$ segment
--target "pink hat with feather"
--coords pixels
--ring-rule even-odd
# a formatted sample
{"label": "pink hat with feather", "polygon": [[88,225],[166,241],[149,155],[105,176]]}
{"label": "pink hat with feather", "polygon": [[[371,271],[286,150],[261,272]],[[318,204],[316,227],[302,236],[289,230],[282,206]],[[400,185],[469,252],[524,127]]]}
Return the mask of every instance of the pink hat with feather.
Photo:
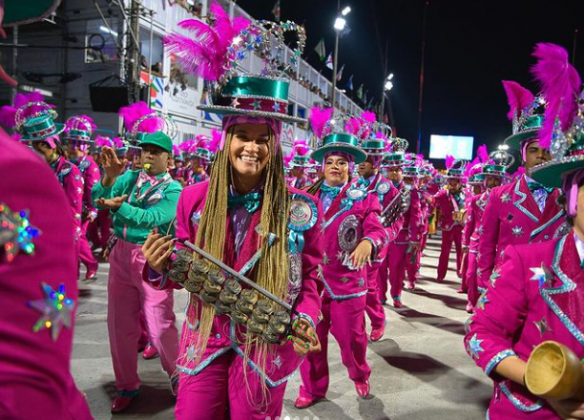
{"label": "pink hat with feather", "polygon": [[540,145],[545,148],[549,148],[552,159],[531,169],[531,175],[536,181],[552,187],[563,187],[568,199],[568,210],[571,215],[575,216],[578,186],[584,178],[584,120],[584,92],[580,91],[582,82],[575,68],[570,64],[567,51],[562,47],[552,44],[537,44],[533,55],[539,59],[533,70],[536,79],[542,86],[549,104],[546,110],[544,125],[539,133]]}
{"label": "pink hat with feather", "polygon": [[310,162],[310,156],[312,152],[312,148],[308,144],[307,140],[303,139],[298,139],[294,141],[292,148],[293,157],[289,165],[292,168],[308,168],[312,166]]}
{"label": "pink hat with feather", "polygon": [[[211,23],[207,24],[197,19],[189,19],[179,23],[180,27],[190,32],[193,36],[186,36],[175,33],[164,37],[163,41],[168,51],[176,56],[185,71],[197,75],[206,81],[208,103],[197,107],[201,110],[222,115],[243,115],[253,117],[265,117],[287,122],[306,122],[303,118],[288,115],[289,92],[289,78],[286,72],[290,69],[296,67],[305,45],[306,37],[304,27],[289,21],[276,23],[261,20],[253,22],[242,16],[230,19],[226,12],[216,1],[210,5]],[[284,69],[280,69],[275,59],[284,46],[284,36],[285,32],[294,32],[297,36],[297,44]],[[255,52],[263,57],[264,67],[259,74],[238,74],[238,64]]]}
{"label": "pink hat with feather", "polygon": [[538,130],[542,127],[543,119],[543,112],[546,106],[546,102],[543,95],[534,96],[530,91],[513,81],[502,81],[504,89],[508,99],[510,110],[507,116],[512,122],[512,135],[505,139],[504,143],[514,150],[521,150],[521,144],[526,140],[536,138]]}

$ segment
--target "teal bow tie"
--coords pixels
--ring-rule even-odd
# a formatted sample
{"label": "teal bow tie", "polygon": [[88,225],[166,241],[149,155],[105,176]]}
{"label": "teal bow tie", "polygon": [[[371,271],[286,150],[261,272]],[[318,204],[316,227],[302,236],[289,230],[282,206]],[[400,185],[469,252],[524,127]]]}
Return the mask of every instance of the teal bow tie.
{"label": "teal bow tie", "polygon": [[331,187],[324,184],[322,184],[321,189],[322,194],[329,194],[332,196],[333,200],[338,196],[342,189],[340,188],[342,187]]}
{"label": "teal bow tie", "polygon": [[367,188],[368,186],[369,188],[370,182],[369,180],[362,177],[361,176],[358,180],[357,184],[365,187]]}
{"label": "teal bow tie", "polygon": [[554,188],[552,187],[547,187],[538,182],[532,181],[528,181],[527,183],[529,188],[532,193],[541,189],[545,190],[547,194],[551,194],[554,190]]}
{"label": "teal bow tie", "polygon": [[247,211],[251,214],[255,213],[259,208],[262,195],[258,192],[253,192],[243,195],[229,196],[228,203],[228,208],[231,209],[236,207],[240,205],[243,205]]}

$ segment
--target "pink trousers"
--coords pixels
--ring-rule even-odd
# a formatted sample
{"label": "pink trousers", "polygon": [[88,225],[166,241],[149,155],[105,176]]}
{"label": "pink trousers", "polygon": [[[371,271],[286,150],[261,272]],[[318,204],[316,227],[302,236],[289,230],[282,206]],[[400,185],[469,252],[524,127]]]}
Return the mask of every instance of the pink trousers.
{"label": "pink trousers", "polygon": [[299,392],[300,396],[315,400],[325,398],[329,383],[329,371],[327,354],[328,348],[328,335],[330,331],[339,344],[342,362],[347,369],[351,380],[359,382],[368,381],[371,370],[366,358],[368,340],[366,332],[364,315],[366,304],[366,296],[342,300],[333,300],[326,294],[323,298],[321,311],[323,318],[317,326],[317,334],[323,350],[318,353],[310,353],[300,367],[302,382]]}
{"label": "pink trousers", "polygon": [[461,288],[464,292],[468,292],[468,264],[469,260],[468,251],[466,254],[462,254],[461,261],[461,275],[462,279]]}
{"label": "pink trousers", "polygon": [[478,300],[479,296],[478,286],[477,281],[477,254],[469,252],[467,255],[468,264],[467,267],[467,274],[468,298],[468,302],[475,306]]}
{"label": "pink trousers", "polygon": [[142,281],[142,272],[145,262],[140,245],[118,240],[109,257],[110,265],[108,284],[108,328],[114,373],[118,390],[137,390],[140,384],[137,369],[138,354],[137,349],[141,333],[140,324],[140,310],[144,313],[145,325],[151,343],[159,353],[162,366],[169,376],[173,374],[178,356],[178,334],[175,324],[175,315],[173,311],[173,290],[155,290]]}
{"label": "pink trousers", "polygon": [[440,254],[437,272],[437,278],[439,281],[444,280],[447,272],[449,259],[452,245],[454,243],[456,254],[456,266],[457,274],[460,274],[461,264],[461,258],[462,254],[461,250],[462,230],[462,226],[456,226],[448,231],[442,231],[442,237],[441,252]]}
{"label": "pink trousers", "polygon": [[383,303],[387,300],[388,280],[391,288],[390,293],[392,299],[400,300],[403,288],[403,284],[406,274],[407,259],[412,257],[412,255],[407,253],[408,248],[408,244],[399,245],[394,242],[389,244],[388,254],[383,265],[379,271],[379,287],[380,299]]}
{"label": "pink trousers", "polygon": [[98,216],[93,222],[89,224],[87,231],[88,237],[94,246],[101,246],[102,248],[106,246],[108,242],[109,238],[111,234],[111,224],[110,213],[109,209],[102,209],[98,211]]}
{"label": "pink trousers", "polygon": [[85,220],[81,225],[81,235],[79,239],[79,258],[81,262],[88,270],[97,268],[98,263],[92,252],[87,235],[87,232],[89,224],[89,220]]}
{"label": "pink trousers", "polygon": [[267,394],[263,394],[262,382],[257,374],[248,367],[244,377],[244,360],[233,351],[230,351],[216,359],[195,376],[181,373],[180,377],[178,398],[175,408],[175,415],[177,420],[220,420],[224,419],[239,420],[264,420],[268,418],[275,419],[281,415],[286,383],[273,388],[267,387]]}
{"label": "pink trousers", "polygon": [[386,319],[384,310],[380,298],[380,294],[378,284],[379,271],[384,262],[387,257],[386,254],[381,263],[374,263],[370,266],[367,267],[367,279],[368,291],[366,297],[366,312],[371,322],[372,329],[379,329],[384,327]]}

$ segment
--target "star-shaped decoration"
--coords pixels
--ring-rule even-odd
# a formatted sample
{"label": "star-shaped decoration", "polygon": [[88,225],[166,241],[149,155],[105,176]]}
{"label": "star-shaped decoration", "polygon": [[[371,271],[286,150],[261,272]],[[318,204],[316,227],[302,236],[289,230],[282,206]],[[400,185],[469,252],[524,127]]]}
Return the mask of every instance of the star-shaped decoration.
{"label": "star-shaped decoration", "polygon": [[484,231],[484,230],[483,226],[480,226],[477,230],[480,236],[481,235],[482,235]]}
{"label": "star-shaped decoration", "polygon": [[524,232],[523,231],[523,227],[517,226],[516,226],[512,228],[512,232],[514,236],[518,237],[522,236]]}
{"label": "star-shaped decoration", "polygon": [[240,103],[238,99],[239,98],[233,98],[231,102],[231,106],[235,108],[237,108],[240,104]]}
{"label": "star-shaped decoration", "polygon": [[323,219],[321,223],[320,230],[321,234],[325,234],[324,233],[326,229],[326,224],[324,220]]}
{"label": "star-shaped decoration", "polygon": [[477,338],[477,334],[475,333],[468,343],[468,350],[471,355],[474,359],[479,359],[479,353],[484,352],[484,350],[481,346],[481,343],[485,340],[480,340]]}
{"label": "star-shaped decoration", "polygon": [[473,323],[473,316],[470,316],[467,320],[464,325],[466,334],[467,333],[469,333],[471,324]]}
{"label": "star-shaped decoration", "polygon": [[544,285],[551,286],[553,278],[553,275],[549,269],[542,263],[540,267],[531,267],[530,269],[534,275],[529,280],[535,280],[539,282],[540,289]]}
{"label": "star-shaped decoration", "polygon": [[541,336],[543,336],[546,332],[551,331],[552,331],[544,317],[541,317],[543,318],[539,321],[533,321]]}
{"label": "star-shaped decoration", "polygon": [[253,109],[256,110],[260,109],[261,107],[261,101],[260,101],[256,99],[252,102]]}
{"label": "star-shaped decoration", "polygon": [[273,107],[272,107],[274,112],[280,112],[281,110],[281,105],[278,101],[274,102]]}
{"label": "star-shaped decoration", "polygon": [[75,215],[75,219],[77,220],[81,220],[81,215],[80,213],[76,213]]}
{"label": "star-shaped decoration", "polygon": [[324,265],[328,265],[330,262],[330,260],[327,254],[325,253],[327,252],[323,252],[323,256],[322,263]]}
{"label": "star-shaped decoration", "polygon": [[193,345],[187,347],[187,359],[186,357],[187,362],[191,362],[194,361],[197,356],[197,352],[195,346]]}
{"label": "star-shaped decoration", "polygon": [[485,291],[480,297],[477,303],[477,308],[484,310],[485,309],[485,305],[490,302],[487,297],[487,292]]}
{"label": "star-shaped decoration", "polygon": [[42,287],[45,296],[42,300],[29,301],[27,305],[38,312],[42,315],[33,327],[33,331],[37,332],[43,329],[50,329],[53,341],[56,341],[63,326],[71,328],[71,316],[75,305],[74,301],[66,296],[65,288],[64,284],[60,284],[57,291],[53,290],[52,287],[43,282]]}
{"label": "star-shaped decoration", "polygon": [[477,270],[477,278],[483,277],[482,276],[482,271],[479,267]]}
{"label": "star-shaped decoration", "polygon": [[504,204],[505,203],[509,202],[511,198],[510,197],[509,193],[505,193],[501,195],[501,200]]}
{"label": "star-shaped decoration", "polygon": [[75,180],[80,180],[81,178],[81,176],[79,175],[75,175]]}
{"label": "star-shaped decoration", "polygon": [[277,355],[272,361],[273,364],[279,369],[280,369],[283,363],[282,362],[280,355]]}
{"label": "star-shaped decoration", "polygon": [[363,287],[365,284],[365,280],[363,278],[359,278],[358,282],[358,286],[361,287]]}
{"label": "star-shaped decoration", "polygon": [[79,187],[77,187],[77,192],[78,194],[82,194],[83,193],[83,189]]}
{"label": "star-shaped decoration", "polygon": [[336,259],[339,261],[343,261],[344,259],[344,255],[342,251],[338,251],[336,255]]}
{"label": "star-shaped decoration", "polygon": [[491,277],[490,278],[490,283],[493,288],[495,288],[496,281],[497,281],[500,276],[500,274],[498,270],[496,268],[492,273]]}
{"label": "star-shaped decoration", "polygon": [[30,224],[29,215],[28,210],[23,210],[19,212],[12,212],[7,205],[0,203],[0,248],[4,249],[4,253],[8,262],[13,261],[17,254],[20,252],[30,255],[34,254],[35,246],[33,242],[42,232]]}
{"label": "star-shaped decoration", "polygon": [[344,276],[340,279],[345,285],[349,280],[349,278],[345,276]]}

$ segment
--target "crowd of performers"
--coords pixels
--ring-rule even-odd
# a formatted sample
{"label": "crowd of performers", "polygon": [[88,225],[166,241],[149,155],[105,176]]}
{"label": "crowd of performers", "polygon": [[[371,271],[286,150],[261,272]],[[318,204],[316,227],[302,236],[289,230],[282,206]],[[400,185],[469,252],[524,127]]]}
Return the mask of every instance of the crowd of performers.
{"label": "crowd of performers", "polygon": [[[282,151],[282,123],[305,122],[288,114],[288,82],[267,57],[262,75],[239,74],[234,62],[269,39],[284,40],[276,25],[265,27],[241,17],[232,20],[214,3],[212,23],[192,25],[193,38],[170,34],[164,42],[187,69],[204,78],[212,88],[212,101],[199,108],[222,115],[222,130],[178,144],[172,137],[172,123],[141,101],[120,109],[126,136],[113,138],[94,135],[95,125],[89,115],[74,116],[58,125],[56,111],[37,93],[20,94],[0,112],[0,122],[14,133],[11,138],[1,131],[0,177],[13,181],[0,183],[0,275],[4,291],[0,354],[0,418],[91,419],[87,403],[74,385],[69,369],[80,263],[86,266],[85,280],[94,279],[98,266],[91,244],[109,261],[107,326],[117,394],[112,402],[111,413],[126,411],[139,394],[138,353],[148,344],[147,359],[158,355],[176,400],[177,419],[262,419],[280,416],[287,380],[299,369],[302,381],[294,406],[304,409],[327,397],[329,386],[328,349],[329,331],[340,346],[341,358],[360,398],[370,396],[368,341],[378,341],[387,333],[384,305],[404,306],[403,287],[415,291],[428,235],[441,231],[441,250],[434,282],[445,281],[452,244],[456,255],[456,276],[462,279],[459,293],[467,294],[469,318],[464,344],[470,357],[493,379],[494,389],[487,419],[535,419],[584,418],[582,401],[533,395],[525,385],[526,362],[534,346],[553,339],[584,358],[584,269],[584,113],[580,80],[563,48],[550,44],[537,44],[535,75],[543,90],[536,96],[515,82],[502,82],[509,99],[513,133],[504,143],[520,153],[522,166],[512,175],[513,156],[501,150],[490,153],[481,145],[473,162],[459,162],[448,156],[445,170],[438,171],[423,156],[407,153],[408,144],[367,111],[360,115],[344,115],[322,107],[313,108],[309,117],[313,140],[297,140],[287,156]],[[175,288],[190,292],[185,321],[179,334],[172,305]],[[215,43],[200,35],[204,30],[214,34]],[[289,21],[285,30],[300,30]]]}

